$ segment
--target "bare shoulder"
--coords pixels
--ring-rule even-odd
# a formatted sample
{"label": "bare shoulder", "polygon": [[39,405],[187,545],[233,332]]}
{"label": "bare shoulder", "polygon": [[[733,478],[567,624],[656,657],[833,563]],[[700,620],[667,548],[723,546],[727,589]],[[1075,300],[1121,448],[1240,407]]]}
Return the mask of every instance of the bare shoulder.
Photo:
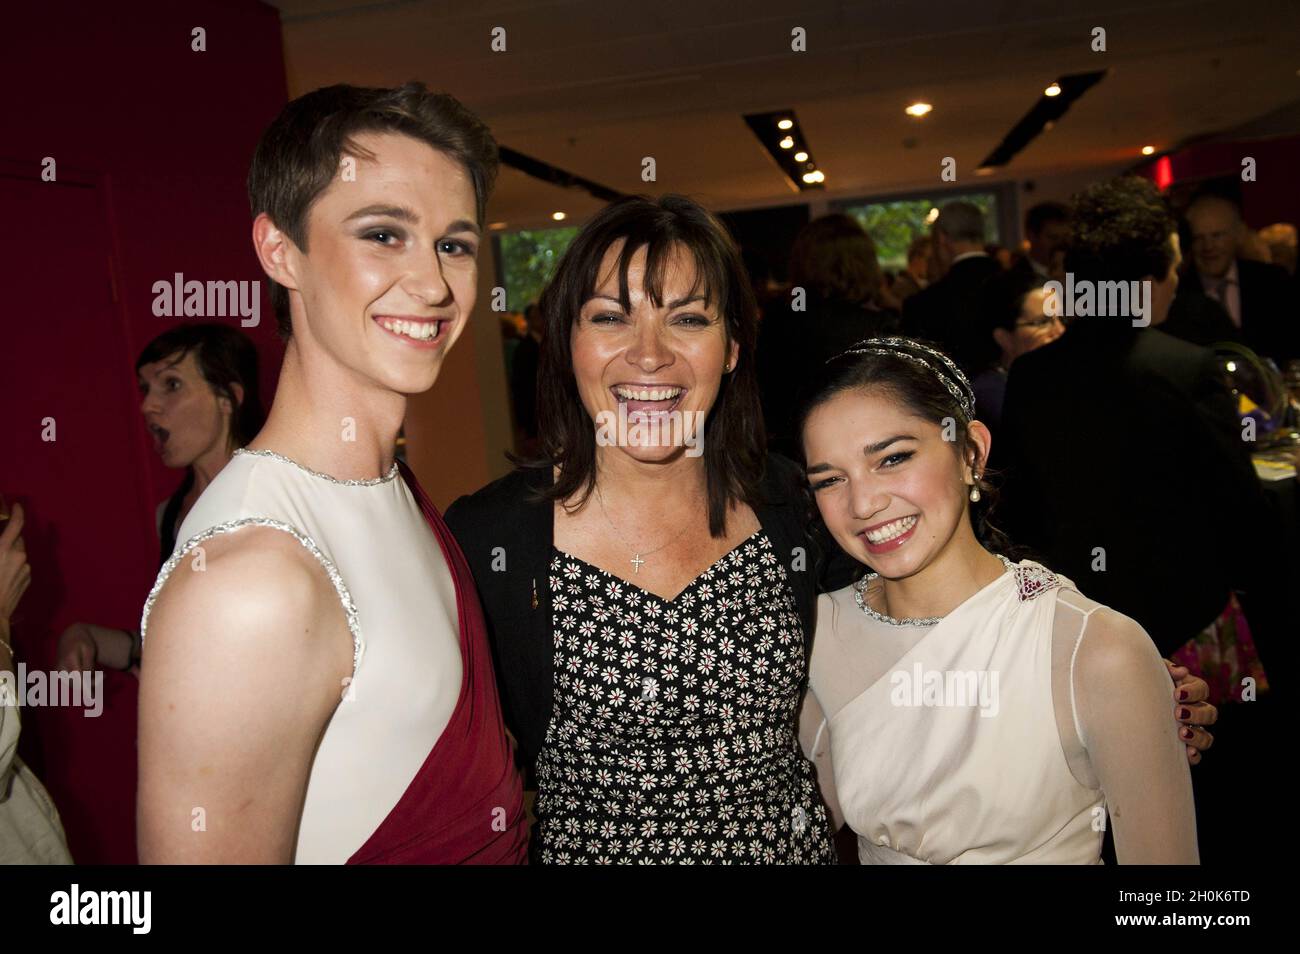
{"label": "bare shoulder", "polygon": [[[293,534],[276,528],[252,525],[208,538],[177,561],[156,597],[144,644],[140,682],[138,826],[142,861],[286,862],[292,859],[304,794],[316,747],[341,698],[341,688],[352,671],[352,641],[345,611],[324,567]],[[193,806],[204,806],[207,833],[197,839],[191,827]]]}
{"label": "bare shoulder", "polygon": [[155,656],[167,645],[219,644],[233,648],[242,643],[270,644],[282,651],[307,641],[314,641],[346,621],[340,599],[326,570],[315,556],[294,535],[277,528],[253,525],[211,537],[189,550],[177,563],[157,595],[148,622],[146,654]]}

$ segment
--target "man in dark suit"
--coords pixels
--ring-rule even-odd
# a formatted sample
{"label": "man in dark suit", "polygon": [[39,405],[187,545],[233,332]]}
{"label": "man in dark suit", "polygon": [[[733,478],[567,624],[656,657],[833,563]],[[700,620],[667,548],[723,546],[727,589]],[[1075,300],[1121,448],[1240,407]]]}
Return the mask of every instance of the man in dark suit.
{"label": "man in dark suit", "polygon": [[1166,656],[1220,616],[1232,590],[1248,584],[1270,518],[1235,408],[1212,352],[1160,332],[1177,288],[1179,253],[1174,223],[1156,189],[1143,179],[1120,179],[1087,189],[1073,219],[1074,237],[1065,262],[1077,288],[1084,282],[1150,281],[1150,328],[1123,316],[1076,317],[1061,338],[1018,359],[1009,374],[1002,429],[1006,444],[1003,462],[1009,468],[1005,517],[1014,540],[1041,553],[1048,565],[1074,580],[1084,593],[1139,621]]}
{"label": "man in dark suit", "polygon": [[[1286,271],[1278,266],[1238,257],[1245,227],[1236,204],[1221,196],[1206,194],[1194,200],[1185,214],[1191,241],[1191,266],[1185,270],[1179,296],[1203,294],[1220,304],[1231,323],[1225,326],[1215,312],[1214,331],[1239,341],[1284,368],[1288,360],[1300,357],[1300,309]],[[1199,326],[1179,314],[1171,331],[1196,341]],[[1211,310],[1200,309],[1203,321]]]}
{"label": "man in dark suit", "polygon": [[1058,256],[1064,252],[1069,240],[1069,207],[1062,203],[1051,201],[1036,203],[1025,215],[1024,226],[1025,236],[1029,243],[1028,252],[1016,261],[1011,270],[1018,277],[1027,281],[1037,279],[1040,284],[1060,277],[1056,272],[1061,267]]}
{"label": "man in dark suit", "polygon": [[932,227],[932,252],[943,277],[904,302],[902,329],[907,336],[936,343],[973,376],[997,358],[996,348],[980,333],[979,310],[983,285],[1002,270],[998,262],[986,253],[983,215],[977,207],[966,201],[954,201],[944,206]]}

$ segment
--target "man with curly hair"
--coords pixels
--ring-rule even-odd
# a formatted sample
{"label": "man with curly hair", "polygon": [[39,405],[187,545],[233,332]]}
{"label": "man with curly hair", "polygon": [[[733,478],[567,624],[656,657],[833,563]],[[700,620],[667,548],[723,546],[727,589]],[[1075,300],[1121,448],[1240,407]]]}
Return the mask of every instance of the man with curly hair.
{"label": "man with curly hair", "polygon": [[[1065,267],[1076,287],[1105,282],[1147,282],[1150,325],[1119,314],[1075,318],[1061,338],[1018,359],[1009,374],[1002,429],[1006,444],[1008,527],[1014,540],[1038,551],[1047,565],[1071,578],[1086,594],[1141,622],[1166,657],[1190,642],[1236,632],[1243,615],[1236,590],[1269,591],[1267,553],[1275,552],[1269,511],[1249,458],[1250,444],[1213,352],[1160,331],[1174,297],[1180,253],[1174,220],[1154,186],[1144,179],[1126,178],[1097,184],[1075,198]],[[1233,812],[1240,812],[1240,788],[1225,783],[1209,792],[1198,783],[1197,798],[1203,860],[1226,857],[1234,839]],[[1248,739],[1233,741],[1243,751]],[[1210,774],[1228,775],[1217,765]]]}
{"label": "man with curly hair", "polygon": [[[1074,317],[1062,338],[1017,360],[1009,377],[1004,414],[1007,457],[1014,538],[1044,553],[1049,565],[1075,580],[1091,596],[1140,621],[1166,655],[1173,652],[1221,614],[1233,588],[1244,583],[1243,538],[1259,521],[1262,497],[1235,409],[1213,353],[1155,330],[1166,319],[1178,282],[1179,247],[1175,222],[1155,188],[1146,180],[1130,177],[1097,184],[1075,198],[1066,268],[1075,288],[1110,282],[1148,283],[1150,327],[1121,314]],[[1214,514],[1216,545],[1207,548],[1206,530],[1193,514]]]}

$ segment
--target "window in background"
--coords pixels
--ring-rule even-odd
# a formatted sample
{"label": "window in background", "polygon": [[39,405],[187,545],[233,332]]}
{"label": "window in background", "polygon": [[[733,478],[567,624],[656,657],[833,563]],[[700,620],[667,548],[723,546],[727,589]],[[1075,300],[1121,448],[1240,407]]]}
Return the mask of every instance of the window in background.
{"label": "window in background", "polygon": [[906,250],[913,239],[928,232],[936,210],[949,202],[959,200],[973,203],[984,213],[986,228],[985,242],[1001,244],[999,197],[996,192],[988,191],[900,199],[875,202],[852,201],[839,205],[839,210],[857,219],[875,242],[879,261],[882,268],[894,270],[906,267]]}
{"label": "window in background", "polygon": [[577,226],[535,230],[522,230],[498,235],[501,284],[506,288],[507,306],[508,311],[521,313],[527,305],[537,301],[543,289],[552,276],[561,256],[578,232]]}

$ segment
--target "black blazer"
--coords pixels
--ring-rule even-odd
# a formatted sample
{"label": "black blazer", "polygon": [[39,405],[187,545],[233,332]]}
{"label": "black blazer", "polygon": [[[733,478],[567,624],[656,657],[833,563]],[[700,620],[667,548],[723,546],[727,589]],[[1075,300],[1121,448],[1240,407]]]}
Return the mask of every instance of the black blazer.
{"label": "black blazer", "polygon": [[911,337],[936,343],[958,363],[972,377],[997,358],[997,348],[990,335],[984,333],[980,313],[983,286],[1002,271],[996,259],[986,255],[976,255],[952,264],[945,277],[905,300],[902,321],[903,333]]}
{"label": "black blazer", "polygon": [[[1077,320],[1060,339],[1018,358],[1010,370],[1001,431],[1007,477],[1002,511],[1013,540],[1038,552],[1047,565],[1071,578],[1085,594],[1139,621],[1167,656],[1219,615],[1231,591],[1255,584],[1273,546],[1271,514],[1252,466],[1234,405],[1212,352],[1152,329],[1134,329],[1126,322],[1095,318]],[[1104,549],[1105,567],[1094,569],[1095,547]]]}
{"label": "black blazer", "polygon": [[791,456],[798,453],[796,413],[806,388],[815,385],[824,374],[826,361],[864,339],[898,333],[900,317],[897,311],[836,300],[825,300],[811,297],[804,312],[793,312],[788,301],[768,310],[762,322],[755,358],[765,423],[771,450]]}
{"label": "black blazer", "polygon": [[[1242,323],[1239,332],[1229,318],[1227,327],[1232,330],[1231,340],[1239,340],[1260,355],[1272,358],[1284,370],[1287,361],[1300,356],[1300,303],[1296,300],[1295,287],[1282,267],[1271,264],[1239,259],[1237,263]],[[1178,295],[1203,293],[1203,286],[1198,271],[1190,266],[1180,279]]]}
{"label": "black blazer", "polygon": [[[486,618],[506,722],[518,742],[522,767],[531,774],[552,715],[554,645],[548,578],[554,538],[553,503],[530,500],[531,491],[550,487],[553,478],[548,468],[522,468],[453,503],[443,517],[461,547],[473,573]],[[835,589],[849,584],[863,568],[832,544],[814,543],[808,534],[803,471],[789,459],[770,455],[762,488],[767,502],[755,512],[787,572],[805,632],[805,652],[811,648],[818,588]]]}

